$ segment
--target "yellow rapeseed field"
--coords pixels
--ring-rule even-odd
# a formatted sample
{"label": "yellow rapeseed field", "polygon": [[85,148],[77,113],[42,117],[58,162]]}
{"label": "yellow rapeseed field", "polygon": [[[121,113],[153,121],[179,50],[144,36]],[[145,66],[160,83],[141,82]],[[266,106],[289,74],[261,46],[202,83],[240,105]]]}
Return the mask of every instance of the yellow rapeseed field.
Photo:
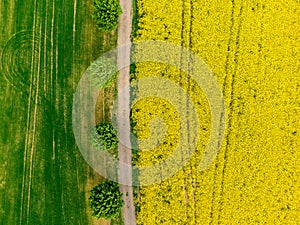
{"label": "yellow rapeseed field", "polygon": [[[159,40],[171,42],[191,49],[205,62],[214,74],[223,92],[226,104],[226,133],[221,149],[213,163],[204,171],[199,171],[199,165],[209,138],[211,126],[210,109],[204,93],[190,76],[173,67],[153,62],[145,62],[137,64],[136,71],[137,78],[153,76],[166,78],[181,86],[194,102],[199,120],[200,132],[197,147],[189,162],[176,174],[160,183],[142,187],[140,191],[140,203],[141,209],[138,215],[138,224],[148,225],[161,224],[179,225],[200,224],[282,224],[293,225],[300,224],[300,9],[300,2],[296,0],[214,0],[210,1],[188,0],[138,0],[139,25],[136,40]],[[180,140],[180,116],[172,104],[164,99],[150,96],[136,103],[133,109],[133,119],[137,122],[135,129],[140,140],[150,138],[160,144],[156,148],[149,149],[152,143],[141,141],[139,146],[142,151],[139,156],[138,165],[143,166],[158,162],[168,157]],[[159,126],[150,126],[150,121],[158,117],[164,120],[166,127],[165,131]],[[140,176],[141,184],[147,177],[147,173],[142,170]],[[164,131],[163,141],[156,140]],[[137,94],[148,91],[141,87]],[[182,96],[183,104],[188,100]]]}

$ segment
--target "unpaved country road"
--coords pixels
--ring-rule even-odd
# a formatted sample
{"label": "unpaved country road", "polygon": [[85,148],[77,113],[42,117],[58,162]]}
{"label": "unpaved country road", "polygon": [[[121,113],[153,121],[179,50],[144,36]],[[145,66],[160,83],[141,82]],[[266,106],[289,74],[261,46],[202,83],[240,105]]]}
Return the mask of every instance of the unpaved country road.
{"label": "unpaved country road", "polygon": [[[132,157],[130,135],[130,112],[129,83],[130,71],[129,66],[119,71],[120,73],[118,79],[118,116],[119,138],[119,144],[118,148],[119,160],[131,166],[132,161]],[[119,172],[120,190],[123,194],[123,197],[125,204],[123,208],[124,225],[136,225],[135,209],[134,205],[133,196],[133,190],[132,186],[123,185],[121,181],[128,181],[125,183],[132,183],[132,170],[127,170],[121,169]],[[130,38],[132,30],[132,0],[120,0],[120,2],[123,12],[120,19],[118,30],[118,46],[130,43]],[[129,65],[130,59],[130,47],[118,52],[118,61],[119,65],[126,63],[126,65]]]}

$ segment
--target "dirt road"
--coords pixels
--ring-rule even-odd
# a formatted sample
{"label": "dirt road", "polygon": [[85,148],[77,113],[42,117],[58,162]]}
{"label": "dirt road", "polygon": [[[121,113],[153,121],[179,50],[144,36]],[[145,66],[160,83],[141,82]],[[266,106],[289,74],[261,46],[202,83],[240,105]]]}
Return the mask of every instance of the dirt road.
{"label": "dirt road", "polygon": [[[130,71],[129,67],[120,70],[118,81],[118,117],[119,137],[120,141],[118,146],[119,160],[131,166],[132,161],[132,157],[130,135],[130,112],[129,83]],[[133,190],[132,186],[122,185],[122,181],[126,180],[127,182],[132,183],[132,170],[127,170],[121,169],[119,172],[120,187],[120,191],[123,193],[123,197],[125,204],[123,208],[124,224],[127,225],[136,225],[135,210],[133,198]],[[132,29],[132,0],[120,0],[121,8],[122,6],[123,13],[120,17],[120,20],[118,30],[118,46],[130,43],[130,37]],[[125,63],[128,65],[130,60],[130,48],[129,47],[122,51],[118,52],[118,61],[119,65]]]}

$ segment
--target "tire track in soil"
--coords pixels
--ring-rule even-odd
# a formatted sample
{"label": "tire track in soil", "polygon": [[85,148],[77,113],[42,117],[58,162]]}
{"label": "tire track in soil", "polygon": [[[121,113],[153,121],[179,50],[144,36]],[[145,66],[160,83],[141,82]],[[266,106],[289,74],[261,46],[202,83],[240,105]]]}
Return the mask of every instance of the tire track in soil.
{"label": "tire track in soil", "polygon": [[[196,198],[195,200],[196,185],[197,181],[194,179],[193,172],[193,168],[191,162],[187,163],[189,164],[188,168],[189,168],[188,174],[188,178],[185,178],[183,182],[185,201],[186,199],[186,216],[188,221],[189,221],[188,208],[190,204],[189,201],[188,187],[187,184],[192,186],[191,187],[191,204],[193,205],[194,211],[192,216],[193,222],[193,224],[197,224],[196,219],[197,214],[196,211]],[[192,50],[192,38],[193,16],[193,0],[190,0],[189,5],[190,16],[189,21],[188,41],[187,46],[189,50]],[[190,81],[190,77],[189,75],[192,70],[192,61],[191,56],[189,56],[188,61],[188,74],[186,80],[184,81],[180,72],[180,78],[181,82],[186,82],[188,85]],[[183,2],[183,9],[182,26],[183,26],[181,36],[182,41],[181,46],[185,46],[183,30],[184,32],[184,14],[185,10],[184,1]],[[182,99],[185,101],[185,106],[187,110],[186,115],[188,119],[190,115],[189,112],[189,106],[187,98]],[[187,136],[188,144],[188,154],[190,154],[190,135]],[[187,121],[187,131],[191,130],[190,129],[189,118]],[[186,92],[192,91],[189,84],[186,89]],[[183,169],[185,175],[187,171]]]}
{"label": "tire track in soil", "polygon": [[[234,18],[235,6],[234,0],[232,0],[231,20],[230,29],[230,38],[228,39],[227,46],[228,46],[226,59],[225,66],[225,71],[226,75],[223,84],[223,91],[224,97],[226,93],[225,94],[227,79],[228,81],[228,73],[229,73],[228,69],[230,56],[231,44],[233,41],[233,36],[234,34],[233,29],[235,22]],[[217,170],[218,164],[215,165],[214,174],[214,184],[212,196],[211,207],[211,220],[209,225],[212,225],[213,223],[213,218],[215,209],[214,204],[215,203],[214,200],[216,196],[216,186],[217,174]],[[224,139],[227,140],[227,137]],[[217,159],[219,158],[217,155]]]}
{"label": "tire track in soil", "polygon": [[[30,158],[29,163],[30,163],[29,168],[29,178],[28,191],[27,210],[27,223],[28,225],[28,220],[30,216],[30,203],[31,197],[32,181],[34,166],[34,157],[35,147],[34,142],[35,144],[36,131],[36,127],[37,113],[38,105],[39,87],[39,76],[37,76],[37,79],[36,83],[37,87],[35,90],[34,113],[33,111],[33,123],[32,138],[30,154]],[[40,71],[40,65],[38,62],[38,75]],[[40,53],[39,55],[39,61],[40,59]]]}
{"label": "tire track in soil", "polygon": [[[195,195],[196,189],[196,185],[197,181],[195,176],[193,176],[193,168],[191,162],[189,163],[190,173],[189,171],[190,184],[192,189],[191,191],[193,203],[194,212],[193,213],[193,224],[197,224],[197,220],[196,201]],[[190,27],[189,34],[189,44],[188,48],[191,52],[192,51],[193,45],[192,39],[193,29],[193,0],[190,0],[190,7],[189,5],[190,13],[190,24],[189,29]],[[193,64],[192,57],[190,54],[189,58],[188,67],[188,72],[189,74],[194,71],[193,70],[192,66]],[[187,112],[187,118],[189,118],[189,105],[187,100],[186,104]],[[188,134],[188,149],[190,155],[190,137]],[[187,83],[190,84],[190,76],[188,75],[187,79]],[[190,85],[188,85],[187,88],[187,93],[192,90],[190,89]],[[188,122],[187,127],[188,132],[190,126]]]}
{"label": "tire track in soil", "polygon": [[[218,210],[217,223],[220,224],[220,220],[223,206],[224,188],[225,173],[226,171],[227,164],[227,160],[229,149],[230,144],[229,137],[232,131],[231,126],[232,128],[232,117],[233,109],[232,109],[234,101],[234,83],[236,75],[237,68],[239,57],[238,57],[240,46],[240,35],[242,24],[242,20],[243,8],[242,1],[239,7],[238,17],[237,15],[238,20],[237,24],[238,28],[237,29],[237,33],[235,37],[236,43],[235,45],[236,49],[234,53],[234,59],[233,57],[234,65],[233,71],[230,82],[229,79],[229,73],[228,69],[230,57],[230,46],[233,41],[234,41],[232,38],[234,34],[233,29],[234,26],[236,22],[235,21],[234,16],[235,8],[237,8],[235,2],[235,0],[232,0],[233,7],[232,12],[232,25],[230,29],[231,33],[231,38],[229,39],[228,52],[225,69],[226,73],[226,74],[223,85],[223,89],[225,92],[225,86],[228,84],[230,88],[230,100],[229,107],[228,112],[229,110],[228,117],[228,132],[226,136],[225,137],[226,145],[224,153],[223,161],[223,165],[221,179],[221,185],[220,199],[218,203]],[[226,97],[225,93],[224,94]]]}
{"label": "tire track in soil", "polygon": [[[32,146],[31,139],[31,134],[29,133],[31,126],[31,100],[33,89],[32,85],[33,81],[34,62],[35,42],[34,43],[35,37],[36,17],[36,0],[34,2],[34,10],[32,38],[31,66],[30,73],[30,86],[29,90],[28,103],[27,107],[28,107],[27,115],[28,115],[27,119],[25,143],[24,154],[23,176],[22,179],[22,192],[21,196],[20,213],[20,224],[24,223],[23,222],[23,210],[25,202],[25,188],[26,182],[25,177],[28,177],[26,172],[27,168],[27,157],[30,146],[30,143]],[[26,211],[27,219],[26,223],[28,224],[28,209]],[[30,194],[28,192],[27,200],[27,204],[28,202],[28,198],[30,198]],[[29,181],[31,179],[30,175],[29,177]],[[27,206],[28,207],[28,203]]]}
{"label": "tire track in soil", "polygon": [[[33,119],[32,140],[30,154],[30,162],[28,191],[27,212],[27,223],[28,225],[28,220],[30,217],[30,205],[31,197],[32,181],[34,166],[35,141],[36,133],[36,125],[38,108],[39,90],[40,74],[41,70],[40,65],[41,60],[42,44],[43,43],[39,42],[38,56],[37,61],[35,59],[35,55],[33,52],[32,60],[34,64],[35,60],[37,63],[36,81],[35,88],[34,90],[33,88],[35,98],[34,103]],[[40,23],[39,36],[39,40],[42,40],[42,26]],[[32,70],[33,74],[36,74],[33,72]],[[35,69],[34,66],[33,69]]]}
{"label": "tire track in soil", "polygon": [[[188,210],[189,202],[187,188],[187,178],[184,176],[182,183],[183,192],[184,196],[183,196],[185,203],[186,211],[185,209],[186,215],[187,221],[188,219]],[[185,15],[185,0],[183,0],[182,3],[182,16],[181,21],[182,25],[181,32],[181,45],[183,48],[185,44],[184,39],[184,33]],[[179,86],[182,86],[183,79],[182,75],[182,71],[180,69],[179,74]],[[181,52],[180,64],[181,62],[181,68],[182,66],[183,58],[183,54]],[[184,175],[187,174],[183,166],[182,170]],[[183,157],[182,152],[181,157],[181,161],[184,161]],[[182,101],[185,100],[184,96],[182,100]]]}
{"label": "tire track in soil", "polygon": [[[74,0],[73,11],[73,17],[72,36],[72,50],[73,48],[72,55],[72,73],[73,75],[76,70],[75,65],[76,65],[75,58],[77,57],[76,54],[76,27],[77,9],[77,0]],[[78,199],[77,200],[79,206],[80,200],[80,195],[79,190],[83,189],[81,188],[80,187],[78,165],[78,158],[76,154],[75,160],[76,174],[77,192]],[[71,76],[72,80],[71,79],[71,84],[73,88],[74,91],[76,87],[75,86],[76,84],[74,80],[74,76]],[[80,224],[82,220],[83,222],[82,214],[80,214]]]}
{"label": "tire track in soil", "polygon": [[[192,224],[197,224],[196,219],[197,214],[196,209],[196,198],[195,200],[196,185],[197,181],[195,179],[193,175],[193,167],[190,161],[188,164],[189,171],[188,172],[188,177],[189,181],[184,181],[189,184],[191,189],[191,203],[193,206],[194,211],[193,212],[192,218],[193,222]],[[192,41],[193,21],[193,0],[190,0],[189,5],[189,9],[190,15],[189,22],[188,41],[187,46],[189,50],[192,50],[192,45],[193,47]],[[192,66],[193,62],[191,56],[189,56],[188,61],[188,74],[185,81],[188,84],[186,88],[186,92],[188,93],[191,91],[189,83],[190,83],[190,75],[189,75],[192,71],[193,70]],[[189,106],[187,98],[184,98],[187,111],[186,114],[187,118],[191,117],[190,116],[189,110]],[[188,154],[190,154],[190,135],[187,136],[188,144]],[[190,130],[190,126],[189,119],[187,121],[187,131],[189,131]],[[186,193],[187,191],[186,196],[188,196],[188,191],[186,188]],[[187,206],[189,206],[188,199],[187,200]],[[183,40],[182,46],[184,46],[184,42]],[[189,222],[189,214],[187,218]],[[187,215],[188,211],[187,209]]]}
{"label": "tire track in soil", "polygon": [[[34,59],[34,56],[40,54],[40,50],[42,50],[38,47],[43,41],[45,47],[44,51],[47,51],[46,45],[51,42],[46,35],[42,34],[38,37],[33,34],[33,30],[28,30],[26,31],[21,31],[12,36],[7,42],[4,47],[1,53],[1,57],[0,61],[1,65],[1,71],[7,81],[11,84],[14,89],[18,90],[20,94],[24,96],[24,98],[28,98],[29,94],[32,97],[31,101],[35,101],[34,96],[29,92],[36,89],[36,84],[33,83],[31,79],[32,77],[32,63],[30,60]],[[44,95],[40,96],[39,100],[39,104],[43,101],[49,103],[47,97],[45,89]],[[48,64],[48,60],[45,53],[44,58],[44,65]],[[45,65],[44,73],[48,74],[49,70]],[[33,73],[37,75],[39,74]]]}
{"label": "tire track in soil", "polygon": [[[31,103],[32,89],[33,91],[32,84],[33,79],[34,61],[34,54],[32,54],[31,63],[30,83],[29,93],[28,102],[28,110],[27,115],[28,115],[27,119],[25,144],[24,157],[23,175],[22,180],[22,191],[20,209],[20,224],[22,224],[23,218],[23,206],[25,199],[24,194],[25,196],[25,179],[26,175],[27,161],[27,156],[30,143],[30,136],[29,132],[31,125]],[[35,32],[34,32],[36,24],[36,0],[34,3],[34,20],[33,25],[32,42],[33,46],[32,47],[32,53],[34,52],[35,46],[34,40],[35,38]],[[27,218],[27,222],[28,224],[28,220]]]}
{"label": "tire track in soil", "polygon": [[[4,47],[2,52],[2,56],[1,60],[3,73],[8,82],[16,89],[20,91],[28,94],[28,90],[30,85],[29,80],[30,77],[25,77],[30,75],[30,71],[23,66],[24,62],[20,64],[20,57],[26,50],[32,54],[37,53],[38,50],[33,47],[38,44],[40,40],[36,39],[33,35],[32,31],[21,31],[10,38]],[[32,58],[31,54],[30,57],[25,58]]]}

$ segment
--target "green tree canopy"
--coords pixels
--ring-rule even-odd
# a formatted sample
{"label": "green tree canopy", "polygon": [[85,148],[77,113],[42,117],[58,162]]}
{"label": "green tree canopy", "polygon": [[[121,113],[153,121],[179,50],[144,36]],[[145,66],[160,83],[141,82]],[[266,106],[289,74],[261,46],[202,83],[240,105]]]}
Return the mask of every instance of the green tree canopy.
{"label": "green tree canopy", "polygon": [[109,32],[113,30],[117,27],[119,21],[119,17],[122,12],[122,10],[118,0],[94,0],[94,7],[93,17],[95,20],[98,28],[103,31],[108,32]]}
{"label": "green tree canopy", "polygon": [[119,184],[116,183],[112,181],[103,181],[92,189],[90,192],[89,203],[89,205],[93,212],[92,215],[97,218],[112,219],[118,217],[124,204],[124,202],[122,198],[122,194],[119,189]]}
{"label": "green tree canopy", "polygon": [[93,134],[93,138],[92,136],[93,142],[95,147],[101,150],[112,150],[117,148],[118,146],[118,140],[117,133],[114,128],[112,124],[108,122],[103,122],[96,125],[96,130]]}

